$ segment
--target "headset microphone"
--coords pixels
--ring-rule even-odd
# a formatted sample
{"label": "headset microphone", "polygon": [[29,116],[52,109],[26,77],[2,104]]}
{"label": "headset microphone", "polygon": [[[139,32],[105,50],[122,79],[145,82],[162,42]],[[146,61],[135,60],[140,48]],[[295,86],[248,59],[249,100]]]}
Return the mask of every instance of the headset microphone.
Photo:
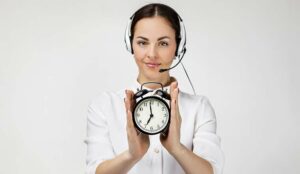
{"label": "headset microphone", "polygon": [[166,71],[168,71],[174,68],[180,63],[181,63],[182,60],[186,51],[186,48],[184,48],[182,52],[178,57],[180,57],[178,62],[172,67],[164,69],[160,69],[159,72],[162,73]]}

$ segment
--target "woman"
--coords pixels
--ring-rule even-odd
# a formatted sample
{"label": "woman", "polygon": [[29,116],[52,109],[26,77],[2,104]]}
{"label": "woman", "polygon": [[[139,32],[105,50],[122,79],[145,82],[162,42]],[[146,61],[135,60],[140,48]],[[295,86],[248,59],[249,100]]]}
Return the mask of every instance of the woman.
{"label": "woman", "polygon": [[[130,29],[130,44],[128,49],[132,52],[139,70],[136,83],[129,89],[113,93],[104,93],[93,100],[89,107],[87,134],[87,174],[120,174],[122,173],[137,174],[141,173],[146,174],[179,174],[186,173],[219,174],[222,172],[223,158],[218,136],[216,134],[216,121],[214,111],[208,100],[205,97],[192,95],[179,91],[178,84],[175,78],[170,76],[169,71],[159,72],[160,70],[169,68],[177,54],[182,37],[181,35],[180,18],[176,12],[168,6],[156,3],[146,5],[135,12],[132,18]],[[134,126],[132,116],[132,111],[135,104],[134,98],[134,94],[141,85],[147,82],[160,82],[170,94],[171,98],[170,106],[171,110],[171,118],[168,133],[167,135],[159,134],[149,136],[139,132]],[[155,84],[145,84],[146,88],[155,90],[159,87]]]}

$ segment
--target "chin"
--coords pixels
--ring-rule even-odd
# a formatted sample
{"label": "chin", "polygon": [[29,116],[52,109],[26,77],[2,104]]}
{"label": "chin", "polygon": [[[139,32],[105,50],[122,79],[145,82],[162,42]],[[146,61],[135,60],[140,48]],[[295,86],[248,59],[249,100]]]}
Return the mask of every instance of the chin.
{"label": "chin", "polygon": [[164,77],[166,72],[162,73],[161,73],[158,71],[162,68],[161,67],[153,68],[144,67],[140,69],[140,71],[141,75],[146,79],[144,80],[156,82],[160,82]]}

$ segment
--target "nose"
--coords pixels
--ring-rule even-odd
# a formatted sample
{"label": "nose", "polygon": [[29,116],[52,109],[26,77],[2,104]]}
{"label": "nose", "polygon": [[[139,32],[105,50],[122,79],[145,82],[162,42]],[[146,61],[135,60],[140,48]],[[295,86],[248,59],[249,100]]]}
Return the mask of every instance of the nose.
{"label": "nose", "polygon": [[157,55],[157,52],[155,44],[152,44],[148,47],[147,56],[149,59],[156,59]]}

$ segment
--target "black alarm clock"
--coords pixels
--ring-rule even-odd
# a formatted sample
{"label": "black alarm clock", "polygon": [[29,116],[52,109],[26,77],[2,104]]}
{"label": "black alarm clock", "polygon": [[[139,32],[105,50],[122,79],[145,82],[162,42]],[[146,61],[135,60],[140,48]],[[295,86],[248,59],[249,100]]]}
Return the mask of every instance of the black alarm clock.
{"label": "black alarm clock", "polygon": [[[141,89],[135,94],[134,95],[134,99],[137,101],[133,111],[133,121],[136,128],[141,132],[145,134],[152,135],[158,134],[159,133],[163,133],[164,135],[167,133],[170,122],[170,109],[169,104],[164,100],[170,100],[170,96],[167,92],[163,90],[163,86],[161,83],[153,82],[148,82],[141,85]],[[161,89],[155,90],[156,91],[153,90],[143,89],[143,85],[148,84],[150,83],[155,83],[161,85]],[[150,92],[153,92],[153,94],[149,96],[144,97],[145,93],[146,94]]]}

